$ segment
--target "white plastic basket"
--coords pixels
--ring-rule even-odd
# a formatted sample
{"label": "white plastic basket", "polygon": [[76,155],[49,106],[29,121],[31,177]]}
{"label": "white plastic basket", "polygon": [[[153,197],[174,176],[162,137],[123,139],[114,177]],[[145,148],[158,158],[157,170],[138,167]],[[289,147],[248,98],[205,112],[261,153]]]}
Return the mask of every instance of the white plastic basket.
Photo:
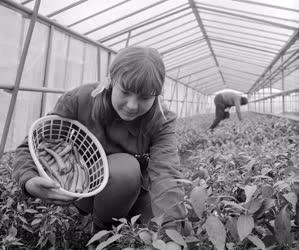
{"label": "white plastic basket", "polygon": [[29,149],[32,157],[37,167],[40,176],[50,179],[51,178],[46,172],[43,166],[40,162],[38,158],[37,152],[39,144],[43,141],[43,138],[50,139],[62,139],[74,145],[77,149],[83,164],[87,167],[89,176],[89,188],[83,193],[71,192],[61,187],[61,191],[76,198],[83,198],[93,196],[101,192],[108,182],[109,172],[107,158],[104,149],[96,137],[83,125],[80,122],[55,115],[50,115],[41,118],[35,121],[30,128],[28,138]]}

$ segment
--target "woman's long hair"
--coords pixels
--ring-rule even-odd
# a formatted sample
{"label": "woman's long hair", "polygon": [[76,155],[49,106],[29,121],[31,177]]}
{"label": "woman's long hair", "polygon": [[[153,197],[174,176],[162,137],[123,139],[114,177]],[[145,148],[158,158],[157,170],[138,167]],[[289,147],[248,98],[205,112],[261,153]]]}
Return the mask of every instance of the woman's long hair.
{"label": "woman's long hair", "polygon": [[159,106],[158,96],[162,93],[163,86],[165,79],[165,67],[162,59],[158,51],[152,48],[144,47],[128,47],[119,52],[114,59],[110,68],[110,81],[108,85],[100,94],[96,96],[94,102],[93,119],[95,120],[109,125],[117,116],[117,115],[112,106],[111,99],[112,88],[117,84],[120,84],[123,89],[142,95],[155,95],[155,100],[153,105],[147,113],[143,115],[142,120],[143,131],[147,132],[154,129],[161,118],[161,112],[163,112]]}

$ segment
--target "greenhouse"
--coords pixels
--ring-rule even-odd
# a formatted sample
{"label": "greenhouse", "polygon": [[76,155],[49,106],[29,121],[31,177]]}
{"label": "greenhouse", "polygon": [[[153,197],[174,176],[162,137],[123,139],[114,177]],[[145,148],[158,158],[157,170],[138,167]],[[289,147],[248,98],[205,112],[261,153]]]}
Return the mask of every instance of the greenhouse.
{"label": "greenhouse", "polygon": [[[3,249],[204,249],[230,250],[241,249],[299,249],[299,0],[111,0],[107,1],[89,0],[0,0],[0,172],[0,244]],[[95,231],[92,213],[82,214],[77,201],[103,194],[113,179],[112,160],[109,156],[115,153],[133,154],[138,161],[143,181],[145,171],[149,172],[149,185],[159,193],[158,197],[146,188],[155,215],[147,225],[141,223],[144,214],[131,212],[123,217],[116,215],[112,228]],[[163,61],[165,71],[161,91],[151,90],[151,95],[144,95],[142,88],[135,92],[123,88],[127,83],[113,83],[112,75],[121,54],[131,48],[154,48],[147,54],[158,52],[160,59],[151,58],[152,67],[159,71],[159,59]],[[118,117],[104,119],[105,132],[120,143],[109,144],[90,122],[88,106],[76,109],[75,115],[61,115],[71,111],[69,106],[61,107],[62,100],[68,101],[76,91],[94,85],[98,86],[90,94],[95,100],[113,88],[109,104]],[[72,174],[57,182],[66,190],[65,194],[77,199],[67,203],[50,202],[47,197],[30,192],[20,180],[25,178],[28,183],[33,176],[32,171],[49,181],[55,177],[54,170],[47,171],[42,159],[54,163],[59,171],[61,159]],[[175,227],[166,227],[167,211],[179,206],[175,203],[159,209],[161,216],[157,216],[154,197],[163,201],[162,195],[179,197],[170,183],[176,183],[185,197],[179,202],[185,212],[184,218],[175,219]],[[119,84],[121,93],[132,96],[143,107],[152,102],[141,115],[121,114],[121,96],[114,94]],[[166,159],[171,147],[178,149],[167,160],[171,166],[177,153],[179,164],[170,167],[180,174],[174,177],[166,168],[151,170],[151,166]],[[158,137],[172,134],[168,120],[170,113],[175,115],[175,141],[165,142],[165,148],[158,148]],[[149,119],[153,106],[162,112],[164,134],[153,125],[156,113]],[[223,107],[223,117],[219,117],[219,96],[225,102],[225,92],[234,96],[233,103]],[[64,182],[81,174],[87,177],[81,188],[73,181],[67,189]],[[122,134],[124,128],[138,140],[126,148],[119,149],[129,138]],[[23,164],[23,172],[31,161],[37,168],[20,174],[16,166]],[[118,120],[126,121],[120,131],[114,126]],[[25,154],[33,157],[27,162],[20,163]],[[137,80],[141,62],[135,66]],[[139,128],[126,128],[140,121]],[[74,165],[79,166],[77,175],[72,170]],[[165,186],[159,183],[160,178],[165,179]],[[141,166],[145,159],[147,163],[145,170]],[[168,183],[168,174],[174,178]],[[75,105],[80,106],[79,97]],[[126,164],[119,160],[124,169]],[[119,196],[107,195],[112,199]],[[154,159],[160,154],[161,159]]]}

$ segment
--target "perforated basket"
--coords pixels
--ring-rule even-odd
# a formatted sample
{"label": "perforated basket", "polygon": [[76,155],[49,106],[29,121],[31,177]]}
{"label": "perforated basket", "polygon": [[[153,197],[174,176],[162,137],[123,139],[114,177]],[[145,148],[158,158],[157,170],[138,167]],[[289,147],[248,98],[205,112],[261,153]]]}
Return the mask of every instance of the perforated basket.
{"label": "perforated basket", "polygon": [[32,157],[37,167],[40,176],[51,179],[45,170],[38,157],[38,147],[41,142],[46,139],[54,140],[61,139],[75,146],[77,149],[81,159],[81,163],[88,169],[89,181],[89,186],[83,193],[71,192],[61,187],[61,191],[76,198],[80,198],[89,197],[97,194],[103,190],[108,181],[109,174],[107,158],[104,149],[96,137],[83,125],[77,121],[65,118],[55,115],[50,115],[41,118],[35,121],[30,128],[28,138],[29,149]]}

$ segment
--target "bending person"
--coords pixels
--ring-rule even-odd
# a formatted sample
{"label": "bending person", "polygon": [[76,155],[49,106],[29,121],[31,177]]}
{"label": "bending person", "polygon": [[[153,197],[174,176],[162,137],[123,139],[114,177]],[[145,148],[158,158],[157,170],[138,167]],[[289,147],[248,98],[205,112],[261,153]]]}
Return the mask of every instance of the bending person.
{"label": "bending person", "polygon": [[241,105],[245,105],[248,103],[248,99],[245,97],[235,92],[231,91],[224,91],[222,92],[217,94],[214,99],[215,107],[215,118],[210,128],[212,130],[216,127],[217,127],[220,122],[225,119],[227,119],[230,117],[229,110],[231,107],[235,106],[236,112],[238,117],[241,122],[242,118],[240,108]]}
{"label": "bending person", "polygon": [[179,220],[184,219],[186,215],[185,208],[183,204],[184,194],[182,187],[173,180],[182,176],[176,169],[180,166],[175,132],[176,118],[174,113],[162,108],[158,98],[162,91],[165,78],[165,67],[160,55],[155,49],[142,47],[129,47],[120,51],[114,59],[110,68],[110,77],[103,86],[98,83],[83,85],[68,92],[60,97],[52,113],[64,117],[77,120],[87,127],[100,141],[108,157],[109,170],[110,174],[108,183],[102,192],[90,198],[86,198],[76,201],[64,194],[60,193],[57,184],[39,176],[28,149],[28,143],[26,139],[17,149],[13,175],[27,194],[58,204],[67,204],[74,201],[81,213],[92,213],[95,231],[111,228],[114,218],[131,217],[141,213],[141,222],[146,223],[154,216],[164,215],[165,226],[180,229]]}

